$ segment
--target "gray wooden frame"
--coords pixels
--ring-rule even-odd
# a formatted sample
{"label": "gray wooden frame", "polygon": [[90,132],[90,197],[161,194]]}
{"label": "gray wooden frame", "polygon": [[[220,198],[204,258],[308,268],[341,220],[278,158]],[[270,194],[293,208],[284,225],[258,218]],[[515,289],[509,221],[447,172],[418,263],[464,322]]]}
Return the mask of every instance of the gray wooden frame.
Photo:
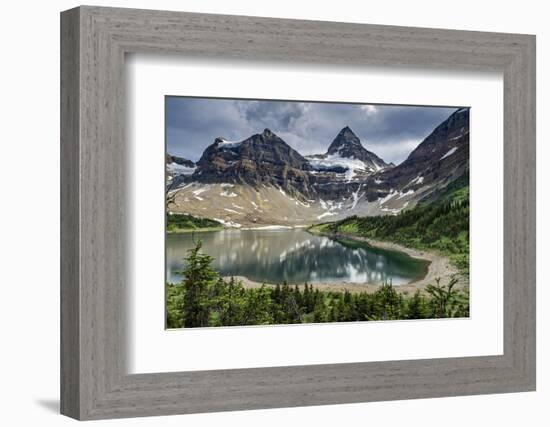
{"label": "gray wooden frame", "polygon": [[[492,33],[218,15],[92,7],[84,6],[61,13],[61,413],[79,419],[94,419],[329,404],[535,390],[535,37],[530,35]],[[126,149],[124,135],[124,54],[134,52],[179,54],[183,56],[270,60],[328,64],[410,66],[457,70],[490,70],[504,73],[504,355],[494,356],[436,359],[128,375],[125,370],[125,284],[126,276],[125,179]]]}

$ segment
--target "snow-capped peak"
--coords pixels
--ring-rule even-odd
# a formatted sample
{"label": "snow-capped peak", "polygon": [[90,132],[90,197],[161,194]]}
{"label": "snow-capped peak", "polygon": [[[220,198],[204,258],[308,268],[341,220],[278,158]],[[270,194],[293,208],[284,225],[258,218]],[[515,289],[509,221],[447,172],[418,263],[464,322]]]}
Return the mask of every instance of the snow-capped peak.
{"label": "snow-capped peak", "polygon": [[241,143],[242,142],[234,141],[229,141],[224,138],[220,137],[219,137],[215,140],[217,148],[233,148],[238,147]]}
{"label": "snow-capped peak", "polygon": [[355,175],[357,171],[373,172],[372,168],[370,167],[362,161],[354,158],[343,157],[338,153],[336,154],[328,154],[322,158],[312,157],[308,158],[310,164],[314,170],[322,171],[333,170],[339,168],[341,168],[345,174],[346,181],[351,181]]}

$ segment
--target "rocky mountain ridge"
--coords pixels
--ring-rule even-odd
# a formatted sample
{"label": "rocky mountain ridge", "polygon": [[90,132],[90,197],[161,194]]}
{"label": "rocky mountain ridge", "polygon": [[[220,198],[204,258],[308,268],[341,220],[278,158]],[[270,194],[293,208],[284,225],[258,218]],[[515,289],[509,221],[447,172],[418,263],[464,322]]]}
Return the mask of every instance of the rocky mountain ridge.
{"label": "rocky mountain ridge", "polygon": [[371,152],[364,148],[360,140],[350,127],[346,125],[338,134],[329,146],[326,153],[322,155],[309,156],[313,159],[325,159],[332,158],[336,159],[340,158],[349,159],[354,159],[363,162],[365,170],[372,172],[377,172],[391,166],[373,152]]}
{"label": "rocky mountain ridge", "polygon": [[256,188],[261,185],[266,185],[280,188],[298,198],[307,198],[314,197],[313,189],[310,183],[310,176],[311,166],[307,159],[295,150],[269,129],[265,129],[261,134],[256,134],[240,142],[231,142],[219,137],[205,150],[197,163],[197,169],[190,178],[191,181],[208,184],[217,183],[224,183],[250,185]]}
{"label": "rocky mountain ridge", "polygon": [[[342,218],[351,215],[364,215],[395,214],[438,192],[469,170],[469,108],[460,108],[440,124],[411,152],[406,160],[397,166],[388,163],[362,146],[360,140],[347,125],[342,129],[323,154],[303,156],[269,129],[238,142],[231,142],[219,137],[204,152],[192,173],[185,176],[173,191],[169,210],[214,218],[233,224],[248,226],[269,224],[302,225]],[[278,208],[293,213],[282,217],[273,213]],[[241,208],[227,207],[228,196],[232,204]],[[207,194],[213,203],[203,201]]]}
{"label": "rocky mountain ridge", "polygon": [[174,164],[191,168],[195,167],[195,163],[193,161],[186,159],[182,157],[171,155],[167,153],[166,153],[165,157],[165,161],[167,165]]}

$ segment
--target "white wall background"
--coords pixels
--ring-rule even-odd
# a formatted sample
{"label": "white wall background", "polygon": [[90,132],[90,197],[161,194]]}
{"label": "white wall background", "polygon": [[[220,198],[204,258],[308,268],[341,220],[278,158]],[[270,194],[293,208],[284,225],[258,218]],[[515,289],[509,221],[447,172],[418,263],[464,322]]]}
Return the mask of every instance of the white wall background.
{"label": "white wall background", "polygon": [[[59,302],[59,11],[79,5],[73,1],[48,1],[4,2],[0,27],[2,44],[0,91],[0,193],[2,200],[0,211],[0,322],[1,328],[0,373],[0,423],[9,426],[29,425],[64,426],[75,422],[58,414]],[[550,276],[543,268],[549,255],[548,238],[549,192],[550,170],[543,166],[550,160],[548,144],[542,143],[550,137],[548,124],[543,121],[550,115],[548,85],[550,70],[550,30],[545,2],[539,0],[507,1],[487,1],[463,0],[457,3],[434,0],[363,2],[355,0],[340,0],[336,2],[281,0],[186,0],[128,1],[94,1],[97,5],[326,20],[537,34],[538,76],[538,261],[538,392],[527,393],[299,408],[109,421],[109,425],[125,426],[172,425],[203,426],[312,425],[321,426],[350,425],[465,426],[489,424],[503,426],[547,426],[550,421],[550,372],[547,362],[550,339],[547,326],[550,317],[544,303],[550,293],[544,287]]]}

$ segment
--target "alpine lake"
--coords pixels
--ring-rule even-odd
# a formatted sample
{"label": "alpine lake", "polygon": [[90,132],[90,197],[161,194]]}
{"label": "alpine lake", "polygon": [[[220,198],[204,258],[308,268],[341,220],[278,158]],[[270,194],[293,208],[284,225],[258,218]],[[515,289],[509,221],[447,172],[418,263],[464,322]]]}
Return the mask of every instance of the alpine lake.
{"label": "alpine lake", "polygon": [[273,284],[286,282],[290,284],[319,283],[333,283],[376,284],[391,283],[398,286],[422,279],[427,274],[429,262],[411,257],[405,253],[377,248],[356,240],[338,239],[312,234],[303,229],[263,229],[249,230],[226,229],[218,231],[166,234],[166,282],[171,283],[179,283],[182,279],[181,271],[189,249],[193,248],[198,240],[202,241],[202,252],[214,257],[212,265],[222,276],[243,276],[255,282]]}

